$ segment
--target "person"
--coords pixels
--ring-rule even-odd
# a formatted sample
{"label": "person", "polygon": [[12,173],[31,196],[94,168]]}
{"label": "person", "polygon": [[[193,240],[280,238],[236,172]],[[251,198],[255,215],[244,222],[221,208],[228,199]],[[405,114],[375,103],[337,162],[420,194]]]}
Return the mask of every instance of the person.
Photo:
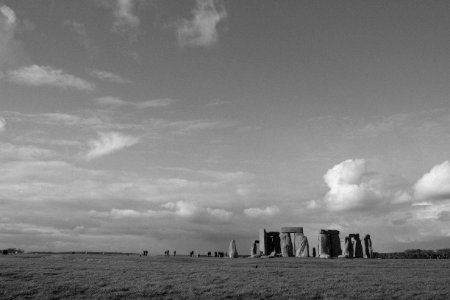
{"label": "person", "polygon": [[174,249],[173,255],[176,256],[176,251]]}

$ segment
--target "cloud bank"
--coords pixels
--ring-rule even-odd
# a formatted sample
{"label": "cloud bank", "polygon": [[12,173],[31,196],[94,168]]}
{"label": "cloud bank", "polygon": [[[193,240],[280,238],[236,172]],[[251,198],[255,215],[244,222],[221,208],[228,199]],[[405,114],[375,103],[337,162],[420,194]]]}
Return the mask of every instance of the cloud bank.
{"label": "cloud bank", "polygon": [[93,69],[88,73],[92,76],[103,81],[109,81],[115,83],[124,84],[131,83],[131,81],[121,76],[110,72],[104,71],[97,69]]}
{"label": "cloud bank", "polygon": [[223,6],[216,7],[215,1],[211,0],[196,0],[196,6],[192,12],[192,20],[187,20],[185,19],[178,23],[177,26],[178,42],[181,47],[189,46],[193,47],[198,46],[211,46],[217,43],[218,39],[217,25],[227,17],[227,12]]}

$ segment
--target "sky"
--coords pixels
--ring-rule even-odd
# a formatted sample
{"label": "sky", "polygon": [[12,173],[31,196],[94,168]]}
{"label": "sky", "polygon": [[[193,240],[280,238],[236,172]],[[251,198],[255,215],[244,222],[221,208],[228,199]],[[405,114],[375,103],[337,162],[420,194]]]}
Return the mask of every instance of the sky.
{"label": "sky", "polygon": [[434,249],[450,247],[450,1],[433,1],[213,0],[78,0],[0,0],[0,248],[15,247],[31,251],[116,251],[162,253],[167,249],[180,253],[226,250],[231,239],[236,239],[239,254],[249,254],[252,241],[258,238],[259,227],[278,232],[282,226],[303,226],[311,247],[316,246],[320,229],[339,229],[341,240],[350,233],[370,234],[375,252],[392,252],[415,248]]}

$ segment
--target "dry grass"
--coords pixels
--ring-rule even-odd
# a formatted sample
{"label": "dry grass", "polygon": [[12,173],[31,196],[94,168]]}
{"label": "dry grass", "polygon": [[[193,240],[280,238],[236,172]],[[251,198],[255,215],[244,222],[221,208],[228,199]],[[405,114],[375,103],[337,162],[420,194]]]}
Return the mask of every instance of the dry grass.
{"label": "dry grass", "polygon": [[148,257],[113,255],[24,255],[0,256],[0,299],[30,298],[34,299],[83,298],[151,298],[174,299],[184,298],[201,299],[287,299],[334,299],[338,298],[393,299],[450,299],[450,260],[353,260],[337,259],[333,260],[284,258],[264,259],[241,258],[237,259],[217,258],[163,257]]}

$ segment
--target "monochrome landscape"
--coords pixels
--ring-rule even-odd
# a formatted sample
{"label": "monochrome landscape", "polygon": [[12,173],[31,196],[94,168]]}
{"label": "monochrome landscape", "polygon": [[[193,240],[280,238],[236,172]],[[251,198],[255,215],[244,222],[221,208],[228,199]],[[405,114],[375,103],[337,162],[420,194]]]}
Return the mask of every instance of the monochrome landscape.
{"label": "monochrome landscape", "polygon": [[0,250],[0,298],[7,298],[309,298],[403,298],[449,298],[450,195],[450,1],[212,0],[0,0]]}

